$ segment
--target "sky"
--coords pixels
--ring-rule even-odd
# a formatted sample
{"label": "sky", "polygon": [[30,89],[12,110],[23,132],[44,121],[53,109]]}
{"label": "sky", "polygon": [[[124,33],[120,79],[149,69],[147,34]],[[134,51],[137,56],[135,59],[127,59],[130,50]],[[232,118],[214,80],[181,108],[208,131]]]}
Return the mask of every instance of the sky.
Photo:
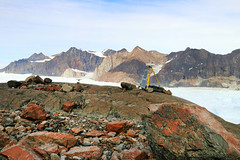
{"label": "sky", "polygon": [[32,54],[41,52],[48,56],[66,51],[71,47],[76,47],[85,50],[90,50],[101,51],[107,48],[118,50],[125,48],[130,51],[136,46],[140,46],[147,50],[156,50],[162,53],[170,54],[170,52],[184,50],[188,47],[201,49],[201,47],[213,53],[222,54],[230,53],[233,50],[240,48],[240,0],[136,0],[40,0],[0,0],[0,68],[15,60],[28,57]]}

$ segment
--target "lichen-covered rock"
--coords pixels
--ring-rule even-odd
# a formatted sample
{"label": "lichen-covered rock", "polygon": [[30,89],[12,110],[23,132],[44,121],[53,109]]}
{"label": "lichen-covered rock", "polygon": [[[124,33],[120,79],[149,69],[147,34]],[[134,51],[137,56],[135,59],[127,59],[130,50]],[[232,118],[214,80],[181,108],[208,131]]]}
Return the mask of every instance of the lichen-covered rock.
{"label": "lichen-covered rock", "polygon": [[40,106],[33,104],[29,104],[27,108],[22,112],[21,117],[24,118],[31,120],[38,120],[42,121],[46,119],[48,116],[47,112]]}
{"label": "lichen-covered rock", "polygon": [[36,153],[32,150],[28,148],[25,147],[25,146],[18,144],[17,145],[13,145],[9,147],[3,149],[0,153],[6,156],[11,160],[42,160],[42,158]]}
{"label": "lichen-covered rock", "polygon": [[106,125],[107,131],[110,132],[115,132],[119,133],[123,131],[124,131],[124,130],[126,126],[126,121],[122,120],[124,121],[116,121],[108,122]]}
{"label": "lichen-covered rock", "polygon": [[36,132],[28,135],[21,140],[20,143],[28,146],[29,145],[35,148],[39,146],[39,144],[57,144],[63,146],[67,148],[69,148],[75,145],[77,141],[77,140],[72,134],[68,134],[53,132],[41,131],[43,132]]}
{"label": "lichen-covered rock", "polygon": [[62,109],[67,112],[68,112],[72,110],[76,105],[73,101],[67,101],[63,104]]}
{"label": "lichen-covered rock", "polygon": [[167,104],[151,105],[148,107],[152,113],[150,116],[144,116],[143,119],[144,125],[146,129],[150,143],[149,143],[158,159],[225,159],[240,159],[240,141],[236,134],[230,132],[217,120],[215,116],[204,108],[193,104],[186,105],[182,105],[178,103],[174,103],[172,104]]}

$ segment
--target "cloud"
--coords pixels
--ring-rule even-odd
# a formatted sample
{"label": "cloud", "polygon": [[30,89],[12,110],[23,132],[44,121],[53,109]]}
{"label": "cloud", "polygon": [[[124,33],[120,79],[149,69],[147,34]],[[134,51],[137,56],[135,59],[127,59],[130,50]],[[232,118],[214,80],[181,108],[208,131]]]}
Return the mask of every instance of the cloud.
{"label": "cloud", "polygon": [[240,2],[236,0],[194,0],[172,0],[168,1],[156,0],[149,1],[125,0],[83,0],[79,1],[75,0],[53,0],[49,1],[45,0],[39,1],[35,0],[31,1],[21,0],[16,1],[6,0],[0,0],[0,22],[0,32],[1,36],[0,41],[1,54],[5,53],[18,54],[18,57],[26,57],[35,52],[43,52],[49,54],[53,54],[67,49],[71,46],[86,49],[101,50],[108,48],[119,49],[125,47],[131,50],[134,46],[139,45],[146,49],[155,49],[167,53],[174,51],[182,50],[189,46],[195,48],[204,48],[216,53],[227,53],[234,49],[239,48],[240,36],[239,6]]}

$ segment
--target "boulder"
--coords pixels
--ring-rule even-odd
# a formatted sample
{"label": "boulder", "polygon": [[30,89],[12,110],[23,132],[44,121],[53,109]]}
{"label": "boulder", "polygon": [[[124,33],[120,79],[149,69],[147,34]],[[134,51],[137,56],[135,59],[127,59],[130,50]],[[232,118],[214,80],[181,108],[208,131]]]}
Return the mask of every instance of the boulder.
{"label": "boulder", "polygon": [[30,149],[25,147],[25,146],[18,144],[17,145],[13,145],[9,147],[3,149],[0,153],[6,156],[11,160],[16,160],[14,159],[19,160],[42,160],[42,158],[38,156],[38,154],[34,152],[34,151]]}
{"label": "boulder", "polygon": [[103,131],[93,130],[85,134],[86,137],[99,137],[105,135],[105,133]]}
{"label": "boulder", "polygon": [[84,89],[83,84],[82,86],[79,82],[78,84],[76,84],[74,88],[76,90],[74,91],[80,92],[84,91]]}
{"label": "boulder", "polygon": [[85,147],[74,147],[69,150],[69,151],[64,154],[65,155],[69,158],[73,158],[75,156],[81,157],[82,156],[86,158],[84,159],[99,159],[102,154],[102,149],[100,147],[96,146],[89,146]]}
{"label": "boulder", "polygon": [[26,84],[27,83],[31,83],[35,81],[34,80],[35,76],[33,75],[28,77],[25,79]]}
{"label": "boulder", "polygon": [[126,135],[131,137],[135,137],[135,136],[138,131],[134,130],[128,130],[126,134]]}
{"label": "boulder", "polygon": [[67,101],[63,104],[62,109],[67,112],[68,112],[72,110],[76,105],[75,102],[71,101]]}
{"label": "boulder", "polygon": [[73,87],[67,84],[63,84],[62,89],[60,89],[64,92],[71,92],[73,89]]}
{"label": "boulder", "polygon": [[36,76],[30,76],[25,79],[26,84],[27,83],[31,83],[44,84],[44,80],[39,76],[38,75]]}
{"label": "boulder", "polygon": [[44,81],[44,83],[48,84],[52,83],[52,79],[48,78],[45,78]]}
{"label": "boulder", "polygon": [[[178,160],[187,159],[238,159],[240,158],[240,143],[239,136],[229,131],[229,128],[225,128],[223,124],[223,120],[219,121],[216,116],[211,113],[204,108],[194,104],[187,104],[183,105],[180,103],[174,103],[170,104],[156,104],[148,106],[150,111],[150,115],[143,116],[143,122],[148,135],[149,143],[157,159],[174,159]],[[234,127],[238,127],[237,125]]]}
{"label": "boulder", "polygon": [[121,82],[121,86],[122,88],[127,90],[131,90],[136,88],[136,86],[132,84],[124,82]]}
{"label": "boulder", "polygon": [[21,86],[22,84],[22,83],[15,80],[11,80],[7,82],[8,87],[11,88],[16,88]]}
{"label": "boulder", "polygon": [[78,134],[84,131],[85,130],[81,127],[73,127],[75,128],[71,128],[73,129],[71,130],[74,134]]}
{"label": "boulder", "polygon": [[126,121],[122,120],[123,121],[115,121],[109,122],[106,124],[106,128],[108,132],[115,132],[119,133],[125,130],[126,125]]}
{"label": "boulder", "polygon": [[120,155],[121,159],[132,160],[142,160],[146,159],[146,153],[143,151],[142,151],[137,147],[133,148],[132,148],[128,150],[124,150]]}
{"label": "boulder", "polygon": [[29,104],[27,108],[22,112],[20,116],[23,118],[31,120],[38,120],[42,121],[46,119],[47,119],[48,115],[47,113],[42,107],[35,104]]}
{"label": "boulder", "polygon": [[33,79],[33,83],[34,82],[38,84],[44,84],[44,80],[39,76],[38,75]]}
{"label": "boulder", "polygon": [[68,134],[53,132],[42,131],[40,132],[36,132],[28,135],[18,142],[24,145],[32,147],[30,148],[35,148],[40,147],[39,144],[43,145],[46,144],[56,144],[60,146],[63,146],[67,148],[73,147],[76,144],[77,140],[72,134]]}

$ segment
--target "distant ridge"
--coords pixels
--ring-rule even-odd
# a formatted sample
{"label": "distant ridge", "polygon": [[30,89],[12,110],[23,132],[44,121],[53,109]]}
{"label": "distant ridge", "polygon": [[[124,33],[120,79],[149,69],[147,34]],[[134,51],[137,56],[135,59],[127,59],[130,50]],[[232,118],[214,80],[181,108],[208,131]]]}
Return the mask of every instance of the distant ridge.
{"label": "distant ridge", "polygon": [[[168,55],[154,50],[147,51],[139,46],[136,46],[132,51],[128,51],[124,48],[120,50],[106,49],[102,52],[90,51],[86,51],[73,47],[66,51],[54,55],[50,57],[46,56],[42,53],[35,53],[28,58],[22,59],[12,62],[7,66],[0,70],[0,72],[13,73],[28,73],[51,76],[68,76],[70,75],[78,77],[85,74],[74,73],[77,72],[94,72],[93,78],[97,80],[104,81],[119,82],[126,81],[134,84],[138,84],[142,77],[146,63],[151,63],[155,64],[154,68],[162,85],[166,86],[175,87],[182,86],[186,87],[190,86],[211,87],[230,87],[240,89],[240,49],[237,49],[228,54],[222,55],[211,53],[204,49],[193,49],[188,47],[183,51],[173,52]],[[152,83],[156,83],[153,80]]]}

